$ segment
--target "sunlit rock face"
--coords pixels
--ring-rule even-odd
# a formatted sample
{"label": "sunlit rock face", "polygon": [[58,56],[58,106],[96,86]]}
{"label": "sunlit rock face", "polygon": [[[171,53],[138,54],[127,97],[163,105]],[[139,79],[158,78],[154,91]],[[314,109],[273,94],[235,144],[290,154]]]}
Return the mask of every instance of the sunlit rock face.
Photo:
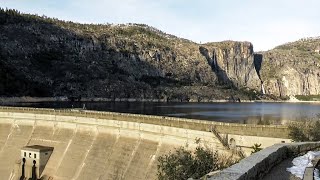
{"label": "sunlit rock face", "polygon": [[264,81],[266,93],[284,97],[294,95],[316,95],[320,94],[320,56],[313,52],[307,51],[307,52],[291,49],[289,50],[276,49],[263,53],[263,61],[261,71],[262,76],[262,80]]}
{"label": "sunlit rock face", "polygon": [[238,88],[244,87],[248,87],[254,89],[260,89],[260,81],[259,77],[255,68],[254,60],[253,47],[251,43],[247,42],[242,42],[226,41],[219,43],[209,43],[205,45],[200,47],[200,51],[204,57],[206,57],[208,63],[216,74],[220,83],[225,84],[230,84]]}

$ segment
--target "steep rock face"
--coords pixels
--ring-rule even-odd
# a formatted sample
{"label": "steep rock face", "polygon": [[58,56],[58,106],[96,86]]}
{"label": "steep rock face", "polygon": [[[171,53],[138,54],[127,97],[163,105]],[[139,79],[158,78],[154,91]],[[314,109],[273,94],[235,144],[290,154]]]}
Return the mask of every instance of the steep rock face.
{"label": "steep rock face", "polygon": [[[0,18],[0,53],[2,69],[2,77],[12,77],[13,81],[18,82],[17,86],[12,85],[3,78],[2,95],[34,95],[53,96],[74,95],[106,97],[116,96],[125,98],[136,97],[147,97],[154,98],[156,87],[162,86],[191,85],[195,83],[211,85],[215,84],[215,75],[198,51],[198,45],[189,41],[167,36],[161,33],[152,31],[143,25],[123,25],[119,26],[107,25],[98,26],[69,23],[27,15],[20,15],[13,12],[2,12]],[[13,93],[12,89],[19,87],[18,92]],[[35,87],[43,92],[35,91]]]}
{"label": "steep rock face", "polygon": [[316,95],[320,94],[320,57],[317,53],[310,51],[304,51],[293,49],[275,49],[270,51],[261,53],[263,57],[262,70],[261,68],[262,79],[265,85],[266,93],[284,97],[294,95]]}
{"label": "steep rock face", "polygon": [[[21,14],[13,10],[0,10],[0,17],[0,95],[5,96],[72,96],[122,98],[186,99],[195,98],[211,99],[228,97],[231,93],[236,95],[241,93],[232,88],[228,90],[221,89],[220,84],[231,84],[237,87],[247,86],[254,89],[259,84],[254,74],[252,45],[250,43],[232,42],[213,43],[202,45],[208,52],[208,57],[199,48],[199,44],[167,34],[148,26],[139,24],[121,25],[92,25],[67,22],[30,15]],[[210,60],[214,56],[220,69],[217,71]]]}
{"label": "steep rock face", "polygon": [[216,74],[220,83],[227,84],[237,87],[248,87],[254,89],[259,89],[260,85],[260,80],[255,68],[253,52],[253,47],[251,43],[247,42],[240,42],[227,41],[219,43],[210,43],[200,47],[200,51],[203,56],[207,59],[208,63]]}

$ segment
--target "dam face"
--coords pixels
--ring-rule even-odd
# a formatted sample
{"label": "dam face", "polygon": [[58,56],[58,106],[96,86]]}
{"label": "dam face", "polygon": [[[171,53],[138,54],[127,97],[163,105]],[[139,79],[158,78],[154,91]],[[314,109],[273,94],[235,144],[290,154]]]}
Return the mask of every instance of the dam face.
{"label": "dam face", "polygon": [[224,150],[222,144],[209,132],[204,132],[172,127],[167,127],[163,126],[113,120],[57,115],[51,115],[31,113],[9,112],[0,112],[0,178],[14,180],[21,178],[21,165],[20,150],[23,146],[30,145],[40,145],[54,147],[54,150],[42,174],[43,179],[66,180],[77,179],[81,180],[110,179],[157,179],[157,158],[161,155],[171,150],[175,147],[187,144],[192,148],[195,138],[201,138],[213,148],[219,150]]}
{"label": "dam face", "polygon": [[[196,147],[195,139],[200,138],[203,143],[215,150],[226,153],[227,151],[215,134],[209,131],[214,124],[222,133],[231,132],[242,138],[247,136],[254,137],[253,134],[262,135],[264,131],[277,137],[262,137],[270,143],[271,139],[275,143],[280,142],[280,136],[285,136],[283,128],[271,127],[257,127],[257,128],[238,125],[227,126],[222,123],[153,116],[123,114],[119,113],[98,112],[84,111],[80,112],[66,111],[61,111],[49,109],[15,108],[2,107],[0,110],[0,175],[1,179],[15,180],[20,178],[21,174],[21,162],[20,151],[22,147],[32,145],[41,145],[55,148],[41,175],[42,179],[59,180],[70,180],[74,179],[85,180],[122,179],[138,180],[145,179],[157,179],[157,158],[162,155],[172,150],[176,147],[188,145],[191,149]],[[244,132],[243,128],[252,130]],[[270,133],[270,129],[274,131],[274,133]]]}

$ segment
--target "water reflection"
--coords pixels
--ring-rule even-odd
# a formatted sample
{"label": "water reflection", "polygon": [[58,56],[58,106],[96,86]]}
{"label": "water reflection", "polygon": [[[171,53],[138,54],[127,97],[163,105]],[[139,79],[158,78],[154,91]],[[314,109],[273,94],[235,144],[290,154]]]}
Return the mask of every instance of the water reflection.
{"label": "water reflection", "polygon": [[69,102],[43,102],[41,103],[25,103],[3,104],[3,105],[35,107],[52,108],[82,108],[84,103],[87,109],[91,110],[106,111],[155,115],[159,115],[179,117],[198,119],[217,121],[234,123],[255,124],[262,124],[266,125],[273,124],[284,124],[288,122],[304,118],[314,118],[320,111],[320,104],[292,103],[176,103],[130,102],[77,102],[73,103]]}

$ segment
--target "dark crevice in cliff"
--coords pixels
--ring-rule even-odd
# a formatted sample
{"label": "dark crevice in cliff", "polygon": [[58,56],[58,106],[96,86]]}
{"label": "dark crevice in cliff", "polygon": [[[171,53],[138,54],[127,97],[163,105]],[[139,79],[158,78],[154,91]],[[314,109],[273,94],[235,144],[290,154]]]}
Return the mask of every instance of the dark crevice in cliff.
{"label": "dark crevice in cliff", "polygon": [[262,81],[261,75],[260,73],[262,65],[263,57],[263,55],[261,54],[254,54],[254,63],[255,69],[260,80]]}
{"label": "dark crevice in cliff", "polygon": [[[209,51],[208,49],[202,46],[200,46],[199,49],[200,53],[206,58],[207,62],[210,66],[212,70],[216,75],[218,78],[218,80],[219,84],[224,85],[230,86],[231,87],[235,89],[237,89],[237,88],[234,84],[234,83],[228,76],[225,70],[222,69],[217,62],[217,58],[215,50],[212,51],[212,57],[210,56]],[[228,67],[228,64],[227,65]]]}

